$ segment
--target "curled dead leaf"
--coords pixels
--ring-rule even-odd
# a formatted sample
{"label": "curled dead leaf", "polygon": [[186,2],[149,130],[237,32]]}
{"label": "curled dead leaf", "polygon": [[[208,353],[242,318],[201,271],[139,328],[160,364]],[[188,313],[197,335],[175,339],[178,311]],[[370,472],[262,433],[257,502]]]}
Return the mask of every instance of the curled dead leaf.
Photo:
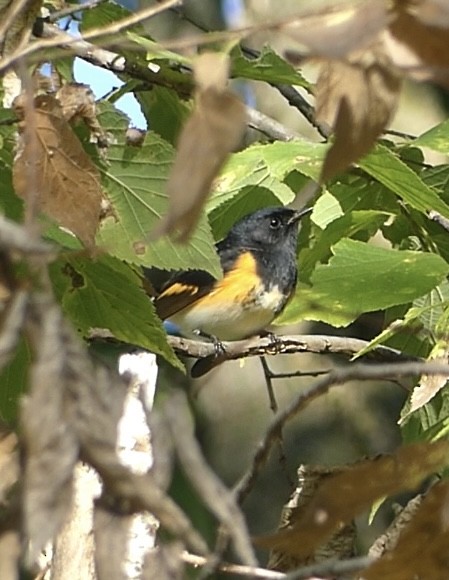
{"label": "curled dead leaf", "polygon": [[449,482],[445,480],[435,485],[427,494],[408,524],[402,531],[396,546],[392,551],[387,553],[363,572],[363,580],[378,580],[384,578],[425,578],[431,580],[445,580],[449,575],[449,565],[447,555],[447,548],[449,541],[449,529],[447,516],[449,501]]}
{"label": "curled dead leaf", "polygon": [[301,62],[306,58],[325,58],[317,84],[317,122],[329,124],[334,130],[334,141],[325,159],[320,179],[321,183],[337,175],[368,152],[387,126],[396,108],[402,78],[406,77],[421,81],[432,81],[449,88],[449,5],[447,0],[378,0],[374,3],[367,0],[354,0],[350,2],[343,2],[331,8],[299,16],[279,29],[304,46],[302,50],[295,52],[295,47],[287,51],[287,56],[294,62]]}
{"label": "curled dead leaf", "polygon": [[21,100],[17,104],[17,112],[24,120],[19,140],[19,146],[13,168],[13,181],[16,193],[34,207],[42,211],[75,234],[87,246],[93,246],[102,210],[102,201],[103,197],[98,170],[84,150],[81,144],[64,117],[60,105],[54,97],[47,95],[40,95],[34,99],[34,107],[28,107]]}
{"label": "curled dead leaf", "polygon": [[167,234],[175,234],[179,242],[186,242],[194,229],[213,182],[229,155],[240,144],[246,124],[246,109],[242,102],[232,92],[225,88],[228,66],[222,55],[208,55],[196,63],[195,76],[198,87],[195,98],[195,109],[184,126],[179,138],[176,157],[167,184],[167,191],[169,198],[169,208],[167,214],[151,234],[152,238]]}
{"label": "curled dead leaf", "polygon": [[[270,554],[268,568],[287,572],[315,562],[319,562],[328,559],[335,559],[340,560],[352,557],[355,553],[356,529],[353,521],[338,527],[325,543],[318,548],[314,553],[303,558],[299,555],[288,554],[274,550]],[[278,530],[288,529],[301,519],[309,503],[313,498],[321,484],[329,478],[345,470],[345,467],[330,467],[302,465],[298,468],[298,477],[297,486],[282,510],[281,519]]]}
{"label": "curled dead leaf", "polygon": [[322,484],[306,507],[299,520],[290,527],[268,536],[256,538],[256,543],[261,546],[300,558],[311,556],[317,548],[338,528],[369,507],[378,499],[401,491],[414,489],[426,476],[440,469],[448,463],[449,441],[440,441],[430,444],[416,444],[402,447],[394,454],[361,461],[341,472],[327,478]]}
{"label": "curled dead leaf", "polygon": [[70,83],[62,86],[56,93],[55,96],[61,106],[64,118],[68,121],[75,121],[82,120],[86,125],[90,131],[92,136],[96,141],[99,147],[106,147],[108,144],[107,137],[97,118],[97,114],[95,98],[91,88],[87,85],[79,83]]}
{"label": "curled dead leaf", "polygon": [[390,25],[384,36],[384,42],[394,65],[408,77],[418,81],[431,81],[439,83],[445,87],[449,87],[449,7],[447,3],[436,0],[423,0],[411,3],[396,0],[396,17]]}
{"label": "curled dead leaf", "polygon": [[334,59],[345,58],[348,53],[371,45],[376,39],[378,35],[387,25],[391,17],[388,12],[386,3],[381,0],[371,1],[357,0],[350,2],[346,2],[308,14],[300,15],[282,27],[281,31],[304,47],[306,51],[297,52],[294,48],[287,51],[287,57],[294,63],[300,62],[308,55]]}
{"label": "curled dead leaf", "polygon": [[384,56],[381,52],[381,47],[368,51],[363,51],[351,57],[351,62],[327,61],[322,66],[316,89],[316,118],[321,123],[326,123],[334,128],[334,141],[325,158],[319,182],[324,182],[343,171],[352,163],[369,152],[376,140],[386,128],[397,105],[401,84],[399,76],[386,65]]}

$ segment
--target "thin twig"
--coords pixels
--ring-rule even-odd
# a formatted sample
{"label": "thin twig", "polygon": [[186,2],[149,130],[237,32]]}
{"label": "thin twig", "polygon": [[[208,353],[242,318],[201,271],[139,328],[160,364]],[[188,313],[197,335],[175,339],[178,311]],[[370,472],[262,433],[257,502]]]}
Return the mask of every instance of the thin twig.
{"label": "thin twig", "polygon": [[345,575],[353,573],[365,569],[376,560],[371,557],[363,556],[364,557],[354,558],[346,560],[340,560],[332,559],[316,563],[287,574],[285,577],[286,580],[303,580],[315,578],[323,579],[324,578],[339,578]]}
{"label": "thin twig", "polygon": [[267,136],[274,140],[283,141],[291,141],[299,138],[299,134],[287,128],[277,121],[250,107],[247,108],[248,125],[256,129],[263,133]]}
{"label": "thin twig", "polygon": [[[316,121],[314,107],[310,105],[307,101],[298,91],[295,87],[287,84],[269,82],[269,84],[279,91],[280,94],[286,99],[290,106],[296,108],[305,118],[320,134],[326,141],[329,137],[331,132],[330,127]],[[203,24],[199,22],[194,18],[178,8],[170,9],[182,19],[194,26],[203,32],[210,34],[211,30]],[[241,44],[239,45],[244,55],[248,58],[254,60],[260,57],[260,51]]]}
{"label": "thin twig", "polygon": [[[260,568],[249,567],[225,562],[221,563],[217,568],[222,573],[234,574],[239,576],[267,580],[299,580],[312,578],[339,577],[342,575],[356,572],[366,568],[375,561],[375,558],[365,556],[344,560],[338,560],[332,559],[310,565],[286,574],[282,572]],[[195,567],[202,567],[208,565],[208,560],[204,557],[185,552],[182,555],[183,561]]]}
{"label": "thin twig", "polygon": [[283,410],[275,417],[258,446],[254,455],[251,465],[235,487],[236,494],[240,502],[243,502],[251,490],[261,470],[267,461],[273,446],[277,441],[279,435],[287,421],[293,418],[314,400],[329,391],[332,387],[341,385],[352,380],[364,381],[373,380],[383,380],[400,377],[415,377],[424,374],[449,376],[449,365],[431,362],[406,362],[404,363],[392,363],[372,365],[357,363],[341,368],[334,369],[329,375],[316,381],[307,389],[303,391]]}
{"label": "thin twig", "polygon": [[[275,414],[278,410],[278,406],[275,395],[272,381],[273,375],[264,356],[260,356],[260,360],[264,374],[271,409]],[[285,475],[290,486],[293,487],[293,481],[289,474],[288,467],[287,456],[285,451],[283,435],[280,431],[278,438],[279,461],[281,468]]]}
{"label": "thin twig", "polygon": [[31,236],[26,232],[22,226],[8,219],[0,214],[0,248],[8,250],[13,250],[24,254],[33,255],[47,255],[51,259],[55,257],[57,252],[55,247],[50,244],[43,241],[38,236]]}
{"label": "thin twig", "polygon": [[275,397],[272,380],[273,376],[264,355],[259,357],[262,367],[266,383],[268,396],[270,404],[270,408],[275,414],[278,410],[278,405]]}
{"label": "thin twig", "polygon": [[[186,78],[176,84],[173,79],[169,79],[145,66],[135,63],[116,53],[96,46],[82,39],[76,39],[69,34],[61,31],[53,25],[43,24],[43,37],[49,39],[59,39],[59,45],[70,51],[87,62],[118,74],[126,74],[132,78],[140,80],[150,86],[154,85],[161,86],[175,90],[180,96],[188,98],[193,92],[193,83],[190,78]],[[299,138],[299,134],[289,129],[277,121],[250,107],[246,107],[248,125],[263,133],[272,140],[289,141]],[[0,70],[3,68],[0,60]]]}
{"label": "thin twig", "polygon": [[289,378],[312,377],[316,377],[325,375],[330,373],[332,369],[325,369],[327,370],[307,371],[299,371],[277,372],[272,372],[271,377],[273,380]]}
{"label": "thin twig", "polygon": [[[125,29],[141,23],[163,12],[176,5],[180,4],[183,0],[166,0],[157,5],[138,11],[109,25],[94,28],[89,30],[82,36],[82,40],[94,40],[107,36],[114,36]],[[45,38],[29,44],[25,47],[15,51],[0,61],[0,71],[7,69],[16,62],[41,50],[59,46],[62,44],[72,44],[77,42],[79,38],[62,33],[51,38]]]}
{"label": "thin twig", "polygon": [[[217,566],[217,570],[223,573],[227,573],[252,578],[270,580],[285,579],[286,575],[283,573],[256,567],[246,566],[230,563],[223,562]],[[209,565],[209,560],[201,556],[185,552],[182,555],[183,561],[195,567],[203,567]]]}
{"label": "thin twig", "polygon": [[30,1],[28,0],[15,0],[15,2],[10,2],[9,9],[6,15],[2,20],[0,27],[0,39],[4,39],[6,33],[11,27],[14,21],[23,9],[26,8],[26,4]]}
{"label": "thin twig", "polygon": [[108,2],[108,0],[90,0],[82,4],[74,6],[68,6],[60,10],[51,13],[48,18],[48,21],[52,23],[56,22],[61,19],[78,13],[84,11],[94,8],[104,3]]}
{"label": "thin twig", "polygon": [[17,345],[19,341],[21,332],[22,332],[25,319],[27,305],[29,296],[27,290],[19,289],[15,293],[6,307],[6,311],[3,313],[2,328],[0,335],[0,371],[11,360],[15,353]]}
{"label": "thin twig", "polygon": [[209,509],[222,524],[233,541],[234,549],[242,563],[251,566],[255,566],[257,562],[255,558],[243,515],[236,503],[234,497],[208,465],[202,454],[199,444],[195,438],[186,395],[180,391],[173,394],[165,406],[164,410],[178,457],[184,472],[192,485]]}

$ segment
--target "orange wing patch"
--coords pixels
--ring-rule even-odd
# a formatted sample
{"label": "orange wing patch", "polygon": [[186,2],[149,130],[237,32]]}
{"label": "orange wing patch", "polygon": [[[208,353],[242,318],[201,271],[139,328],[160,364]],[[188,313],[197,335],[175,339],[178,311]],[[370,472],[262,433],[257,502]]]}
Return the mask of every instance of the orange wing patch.
{"label": "orange wing patch", "polygon": [[193,285],[189,285],[177,282],[171,285],[160,294],[159,298],[162,298],[168,296],[176,295],[185,294],[192,296],[198,293],[200,287]]}
{"label": "orange wing patch", "polygon": [[194,303],[198,300],[198,296],[204,294],[208,289],[191,284],[186,284],[182,282],[175,282],[163,291],[157,298],[154,303],[157,313],[162,320],[169,318],[176,313],[182,310],[188,306]]}

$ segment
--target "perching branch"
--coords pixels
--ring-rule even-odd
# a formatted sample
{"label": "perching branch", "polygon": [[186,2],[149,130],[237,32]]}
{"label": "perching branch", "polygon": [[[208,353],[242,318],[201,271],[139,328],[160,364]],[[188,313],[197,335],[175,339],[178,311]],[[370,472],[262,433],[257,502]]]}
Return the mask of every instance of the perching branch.
{"label": "perching branch", "polygon": [[[271,336],[263,337],[255,337],[241,341],[223,342],[223,353],[216,357],[216,365],[220,364],[226,361],[270,354],[285,354],[302,353],[327,354],[337,354],[351,357],[367,346],[369,342],[359,339],[335,336],[319,335],[288,335],[276,337],[275,343]],[[215,348],[212,342],[201,342],[173,336],[169,336],[168,341],[178,354],[199,358],[203,358],[215,355]],[[406,355],[395,349],[384,346],[377,346],[364,357],[379,362],[417,361],[421,359]]]}

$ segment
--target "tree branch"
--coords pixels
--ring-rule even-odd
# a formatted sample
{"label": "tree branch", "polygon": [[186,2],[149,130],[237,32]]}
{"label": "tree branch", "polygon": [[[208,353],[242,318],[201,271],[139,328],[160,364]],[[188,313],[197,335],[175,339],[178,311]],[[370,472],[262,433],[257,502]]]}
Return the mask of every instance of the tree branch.
{"label": "tree branch", "polygon": [[[127,28],[143,22],[182,2],[182,0],[166,0],[155,5],[136,12],[125,18],[115,21],[110,24],[88,30],[83,36],[84,40],[98,39],[102,37],[115,35]],[[71,44],[77,42],[77,38],[63,32],[56,28],[60,33],[29,44],[24,48],[20,47],[9,55],[0,61],[0,71],[6,70],[19,60],[24,58],[41,50],[59,46],[65,43]],[[68,35],[71,40],[66,40]]]}
{"label": "tree branch", "polygon": [[[318,335],[286,335],[284,336],[276,336],[276,342],[270,336],[264,337],[257,336],[246,340],[227,342],[223,342],[223,353],[216,356],[216,366],[226,361],[268,354],[291,354],[296,353],[337,354],[352,357],[370,343],[360,339],[336,336]],[[215,348],[212,342],[202,342],[169,335],[168,341],[178,354],[199,358],[203,358],[215,355]],[[381,345],[376,347],[364,357],[383,362],[414,361],[422,360],[404,354],[395,349]]]}
{"label": "tree branch", "polygon": [[[156,72],[150,68],[133,62],[114,52],[94,45],[84,40],[77,39],[67,33],[63,32],[54,25],[44,24],[42,34],[45,39],[58,39],[58,45],[70,51],[87,62],[118,74],[126,74],[132,78],[140,80],[150,85],[156,85],[175,90],[181,97],[190,98],[194,87],[192,80],[187,77],[181,82],[176,82],[171,79],[167,79],[163,74]],[[248,125],[263,133],[272,140],[289,141],[299,138],[299,134],[289,129],[277,121],[250,107],[246,107]],[[4,67],[4,63],[0,61],[0,72]]]}
{"label": "tree branch", "polygon": [[[249,577],[254,579],[275,580],[303,580],[318,577],[338,577],[362,570],[370,565],[375,559],[372,557],[362,556],[364,557],[353,558],[345,560],[337,560],[333,559],[315,563],[309,566],[304,567],[289,573],[285,573],[258,567],[257,568],[224,562],[218,565],[217,569],[222,573],[232,574],[244,577]],[[206,558],[185,552],[182,555],[183,561],[195,567],[205,566],[209,563]]]}
{"label": "tree branch", "polygon": [[296,398],[283,410],[275,417],[258,446],[254,455],[251,465],[235,487],[235,491],[240,503],[244,501],[251,490],[261,470],[269,457],[272,447],[276,443],[285,424],[308,406],[313,400],[326,393],[333,387],[341,385],[349,381],[389,380],[401,377],[415,377],[423,374],[449,376],[449,365],[432,362],[403,362],[401,363],[390,363],[373,365],[369,364],[357,363],[332,370],[327,376],[317,380],[307,389],[298,394]]}

